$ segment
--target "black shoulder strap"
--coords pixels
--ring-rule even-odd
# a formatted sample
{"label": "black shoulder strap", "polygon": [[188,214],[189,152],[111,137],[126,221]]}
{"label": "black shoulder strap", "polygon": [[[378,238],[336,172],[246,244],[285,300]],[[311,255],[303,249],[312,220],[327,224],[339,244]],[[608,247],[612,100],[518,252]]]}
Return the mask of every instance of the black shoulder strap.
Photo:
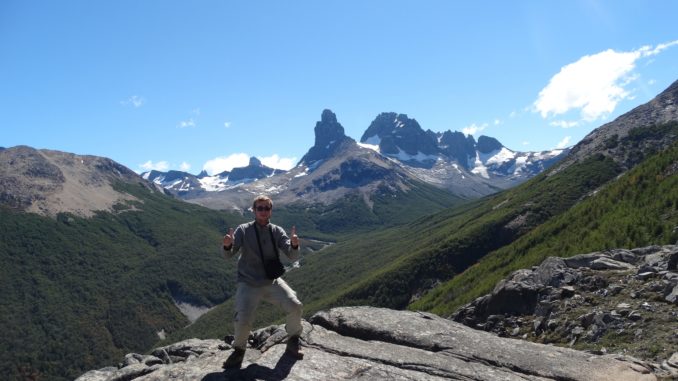
{"label": "black shoulder strap", "polygon": [[275,239],[272,229],[272,226],[273,225],[269,224],[268,228],[273,246],[277,258],[279,255],[279,250],[278,252],[277,242]]}
{"label": "black shoulder strap", "polygon": [[[259,249],[259,251],[263,264],[264,260],[263,251],[258,230],[258,226],[255,224],[253,227],[255,231],[256,236]],[[276,254],[276,257],[279,257],[279,254],[276,242],[273,234],[271,225],[269,224],[268,228],[271,238],[272,243]]]}

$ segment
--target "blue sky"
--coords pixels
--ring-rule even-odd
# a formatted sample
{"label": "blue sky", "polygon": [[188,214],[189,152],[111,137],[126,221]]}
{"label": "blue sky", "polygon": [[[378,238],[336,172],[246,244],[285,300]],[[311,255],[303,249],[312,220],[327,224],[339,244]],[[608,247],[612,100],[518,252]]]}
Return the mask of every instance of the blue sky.
{"label": "blue sky", "polygon": [[423,128],[438,131],[455,130],[495,137],[511,150],[538,151],[575,144],[593,129],[653,97],[678,79],[678,32],[675,27],[676,1],[224,1],[56,1],[4,0],[0,2],[0,110],[2,117],[0,147],[21,145],[109,157],[138,172],[150,169],[218,172],[246,164],[248,156],[257,156],[270,166],[288,168],[295,164],[314,143],[313,129],[325,107],[334,111],[348,136],[357,140],[380,112],[399,112],[417,120]]}

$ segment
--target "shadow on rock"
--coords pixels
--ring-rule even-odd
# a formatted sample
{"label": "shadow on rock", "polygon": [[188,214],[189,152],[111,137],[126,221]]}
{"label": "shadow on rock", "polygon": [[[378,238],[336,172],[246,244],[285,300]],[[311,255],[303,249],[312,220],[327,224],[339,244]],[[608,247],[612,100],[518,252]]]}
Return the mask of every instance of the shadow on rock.
{"label": "shadow on rock", "polygon": [[257,364],[251,364],[245,368],[241,369],[235,369],[227,370],[222,373],[211,373],[205,376],[201,381],[222,381],[226,380],[231,381],[251,381],[255,380],[278,381],[285,380],[290,373],[294,365],[298,360],[295,358],[284,354],[279,360],[273,369]]}

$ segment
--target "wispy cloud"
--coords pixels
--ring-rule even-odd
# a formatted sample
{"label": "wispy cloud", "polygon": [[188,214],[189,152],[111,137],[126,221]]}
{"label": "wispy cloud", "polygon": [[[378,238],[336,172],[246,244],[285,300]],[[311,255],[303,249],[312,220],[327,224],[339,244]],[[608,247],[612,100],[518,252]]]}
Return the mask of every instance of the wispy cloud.
{"label": "wispy cloud", "polygon": [[248,165],[250,156],[244,153],[235,153],[225,157],[218,157],[207,161],[203,166],[203,170],[207,171],[208,174],[213,175],[226,171],[230,171],[234,168],[239,167],[243,167]]}
{"label": "wispy cloud", "polygon": [[269,167],[274,168],[286,170],[293,168],[296,163],[297,159],[296,157],[286,158],[281,157],[277,154],[273,154],[272,156],[264,157],[260,159],[263,164]]}
{"label": "wispy cloud", "polygon": [[581,119],[585,121],[594,121],[600,119],[613,112],[618,103],[625,99],[631,98],[631,91],[627,90],[628,85],[640,77],[632,71],[636,68],[636,62],[642,58],[653,56],[674,45],[678,44],[677,40],[655,46],[645,46],[633,51],[625,52],[617,52],[611,49],[596,54],[583,56],[578,60],[561,68],[560,72],[553,76],[546,87],[541,90],[537,99],[533,104],[533,111],[539,113],[544,118],[560,115],[572,110],[579,110]]}
{"label": "wispy cloud", "polygon": [[181,120],[177,126],[179,128],[183,128],[194,127],[196,126],[195,122],[193,118],[190,118],[190,119],[182,121]]}
{"label": "wispy cloud", "polygon": [[166,161],[160,161],[155,163],[149,160],[145,163],[139,165],[139,166],[143,171],[147,171],[154,170],[161,171],[163,172],[168,170],[170,166],[168,162]]}
{"label": "wispy cloud", "polygon": [[561,140],[556,146],[556,148],[560,149],[565,148],[567,147],[571,139],[571,136],[567,136]]}
{"label": "wispy cloud", "polygon": [[190,170],[191,166],[191,165],[186,162],[182,162],[180,166],[180,170],[186,172]]}
{"label": "wispy cloud", "polygon": [[119,102],[124,106],[126,106],[130,105],[136,108],[142,107],[146,100],[142,97],[137,95],[133,95],[127,99]]}
{"label": "wispy cloud", "polygon": [[564,128],[571,128],[579,126],[580,123],[577,121],[573,121],[557,120],[549,123],[552,127],[553,126]]}
{"label": "wispy cloud", "polygon": [[231,126],[231,122],[224,122],[224,126],[225,128],[229,128]]}
{"label": "wispy cloud", "polygon": [[195,116],[193,116],[186,120],[184,120],[180,121],[177,125],[178,128],[191,128],[196,127],[197,123],[196,122],[197,118],[201,115],[201,111],[200,108],[194,108],[191,112],[191,114]]}
{"label": "wispy cloud", "polygon": [[462,132],[466,135],[474,135],[482,131],[488,127],[488,126],[487,122],[481,125],[477,125],[474,123],[464,128],[463,127]]}

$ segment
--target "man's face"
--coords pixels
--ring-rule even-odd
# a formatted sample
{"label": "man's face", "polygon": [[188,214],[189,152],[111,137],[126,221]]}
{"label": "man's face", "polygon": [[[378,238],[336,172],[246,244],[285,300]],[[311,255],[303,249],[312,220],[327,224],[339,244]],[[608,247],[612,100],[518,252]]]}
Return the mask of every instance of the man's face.
{"label": "man's face", "polygon": [[271,205],[267,202],[263,201],[259,201],[255,204],[254,209],[255,217],[257,221],[262,224],[268,223],[269,220],[272,213],[272,209]]}

